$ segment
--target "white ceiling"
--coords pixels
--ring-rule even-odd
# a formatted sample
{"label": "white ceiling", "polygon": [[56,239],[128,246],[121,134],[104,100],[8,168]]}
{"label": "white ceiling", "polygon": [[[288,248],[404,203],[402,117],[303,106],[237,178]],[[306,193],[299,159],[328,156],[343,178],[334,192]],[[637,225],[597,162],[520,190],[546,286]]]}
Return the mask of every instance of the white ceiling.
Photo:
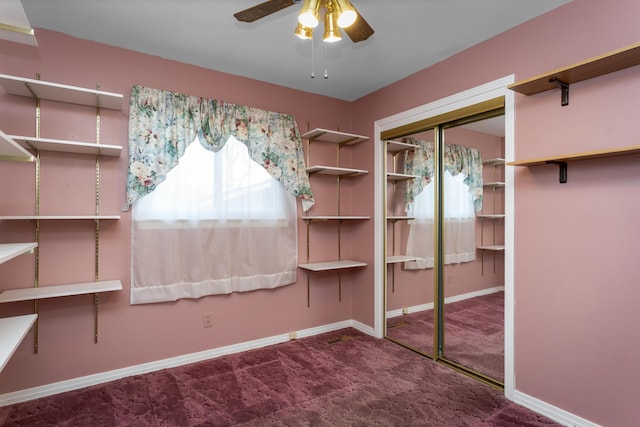
{"label": "white ceiling", "polygon": [[[320,40],[320,31],[315,30],[313,62],[311,42],[298,39],[293,35],[301,2],[253,23],[238,22],[233,16],[235,12],[254,6],[264,0],[21,0],[31,26],[44,28],[91,40],[309,92],[352,101],[445,59],[450,56],[570,1],[560,0],[350,0],[376,32],[368,40],[354,44],[344,33],[341,41],[328,46]],[[3,16],[3,2],[11,3],[15,0],[0,0],[0,23]],[[329,78],[322,78],[326,67]],[[312,61],[315,78],[311,79]]]}

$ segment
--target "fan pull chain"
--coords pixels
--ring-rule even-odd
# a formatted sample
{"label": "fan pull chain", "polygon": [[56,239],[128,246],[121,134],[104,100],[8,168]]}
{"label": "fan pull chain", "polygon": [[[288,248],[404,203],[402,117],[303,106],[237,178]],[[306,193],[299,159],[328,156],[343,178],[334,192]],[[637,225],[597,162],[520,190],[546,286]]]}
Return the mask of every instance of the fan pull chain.
{"label": "fan pull chain", "polygon": [[311,43],[311,71],[310,78],[315,78],[314,65],[314,43],[313,34],[312,32]]}
{"label": "fan pull chain", "polygon": [[323,74],[324,79],[328,79],[328,68],[327,61],[328,63],[327,56],[328,47],[327,44],[329,43],[324,43],[324,59],[325,65],[324,76]]}

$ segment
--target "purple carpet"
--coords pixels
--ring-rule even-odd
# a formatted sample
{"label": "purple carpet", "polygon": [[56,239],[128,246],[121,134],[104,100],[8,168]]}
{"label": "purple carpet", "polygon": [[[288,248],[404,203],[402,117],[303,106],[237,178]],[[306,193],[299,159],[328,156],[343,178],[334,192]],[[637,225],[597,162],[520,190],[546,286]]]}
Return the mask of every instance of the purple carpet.
{"label": "purple carpet", "polygon": [[[445,358],[480,373],[500,381],[504,381],[504,292],[497,292],[452,303],[445,304]],[[387,336],[399,342],[433,357],[433,310],[423,311],[388,319],[387,324]]]}
{"label": "purple carpet", "polygon": [[373,338],[352,329],[351,328],[184,366],[132,377],[11,406],[0,408],[0,425],[9,426],[322,426],[557,426],[553,422],[509,401],[498,391],[387,340]]}

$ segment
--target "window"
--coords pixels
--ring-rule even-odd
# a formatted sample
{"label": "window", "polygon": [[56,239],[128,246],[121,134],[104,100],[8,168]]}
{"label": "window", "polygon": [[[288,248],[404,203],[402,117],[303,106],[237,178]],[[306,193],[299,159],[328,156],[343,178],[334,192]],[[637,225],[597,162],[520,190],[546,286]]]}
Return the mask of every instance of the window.
{"label": "window", "polygon": [[244,144],[230,137],[222,149],[215,153],[207,150],[196,140],[187,147],[177,166],[168,173],[165,181],[158,185],[156,190],[135,202],[133,206],[132,287],[131,304],[176,300],[182,298],[197,298],[208,295],[277,287],[296,282],[297,264],[297,230],[296,197],[291,194],[260,165],[251,160]]}

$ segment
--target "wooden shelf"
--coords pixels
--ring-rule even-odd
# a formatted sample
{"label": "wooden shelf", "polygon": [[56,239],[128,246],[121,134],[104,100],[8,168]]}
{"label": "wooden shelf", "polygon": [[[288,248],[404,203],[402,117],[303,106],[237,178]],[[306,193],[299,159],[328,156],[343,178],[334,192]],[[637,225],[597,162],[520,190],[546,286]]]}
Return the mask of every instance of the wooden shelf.
{"label": "wooden shelf", "polygon": [[387,173],[387,180],[390,181],[404,181],[421,177],[417,175],[412,175],[396,173],[389,173],[391,172]]}
{"label": "wooden shelf", "polygon": [[104,281],[46,286],[18,289],[6,290],[0,293],[0,303],[4,303],[61,297],[89,294],[122,290],[122,283],[118,280]]}
{"label": "wooden shelf", "polygon": [[348,260],[342,260],[338,261],[319,262],[313,263],[299,264],[298,267],[305,270],[318,272],[321,271],[327,271],[344,269],[364,267],[368,265],[363,262]]}
{"label": "wooden shelf", "polygon": [[122,146],[109,145],[84,142],[61,140],[12,135],[9,137],[18,142],[25,149],[71,153],[119,157],[122,150]]}
{"label": "wooden shelf", "polygon": [[484,245],[483,246],[479,246],[476,248],[480,250],[497,251],[503,251],[505,250],[505,246],[503,245]]}
{"label": "wooden shelf", "polygon": [[417,148],[417,146],[416,145],[398,141],[386,141],[387,147],[387,152],[392,153],[397,153]]}
{"label": "wooden shelf", "polygon": [[10,137],[0,130],[0,160],[17,161],[23,161],[30,162],[34,160],[34,156],[26,150],[19,144]]}
{"label": "wooden shelf", "polygon": [[365,136],[329,130],[320,128],[316,128],[302,135],[301,137],[315,142],[323,142],[344,145],[353,145],[370,139],[366,136]]}
{"label": "wooden shelf", "polygon": [[0,264],[8,261],[14,258],[23,254],[30,253],[37,247],[37,243],[33,242],[28,243],[14,243],[0,244]]}
{"label": "wooden shelf", "polygon": [[341,220],[369,220],[371,216],[365,216],[343,215],[336,215],[332,216],[302,216],[301,219],[311,221],[320,221]]}
{"label": "wooden shelf", "polygon": [[72,86],[61,84],[26,78],[0,74],[0,84],[9,94],[45,100],[49,100],[81,105],[97,107],[118,110],[122,110],[123,95],[109,92]]}
{"label": "wooden shelf", "polygon": [[519,161],[509,162],[508,165],[513,166],[534,166],[548,164],[554,164],[558,162],[568,162],[604,158],[640,154],[640,145],[630,146],[592,151],[578,153],[525,160]]}
{"label": "wooden shelf", "polygon": [[29,314],[31,315],[26,315],[4,318],[0,318],[0,371],[2,371],[15,351],[31,328],[37,318],[37,314]]}
{"label": "wooden shelf", "polygon": [[13,216],[0,216],[0,220],[37,220],[35,219],[44,220],[118,220],[122,217],[119,215],[19,215]]}
{"label": "wooden shelf", "polygon": [[338,176],[353,176],[365,174],[369,172],[365,170],[347,168],[326,166],[322,165],[317,165],[306,168],[306,170],[309,175],[314,174],[320,174]]}
{"label": "wooden shelf", "polygon": [[395,255],[393,256],[388,256],[386,260],[387,265],[388,264],[392,264],[405,262],[416,261],[422,259],[419,257],[404,255]]}
{"label": "wooden shelf", "polygon": [[[558,87],[558,82],[568,85],[603,75],[634,66],[640,65],[640,42],[632,45],[597,56],[578,63],[543,74],[508,86],[508,88],[524,95],[531,95],[543,92]],[[567,104],[568,102],[568,92],[567,94]]]}

